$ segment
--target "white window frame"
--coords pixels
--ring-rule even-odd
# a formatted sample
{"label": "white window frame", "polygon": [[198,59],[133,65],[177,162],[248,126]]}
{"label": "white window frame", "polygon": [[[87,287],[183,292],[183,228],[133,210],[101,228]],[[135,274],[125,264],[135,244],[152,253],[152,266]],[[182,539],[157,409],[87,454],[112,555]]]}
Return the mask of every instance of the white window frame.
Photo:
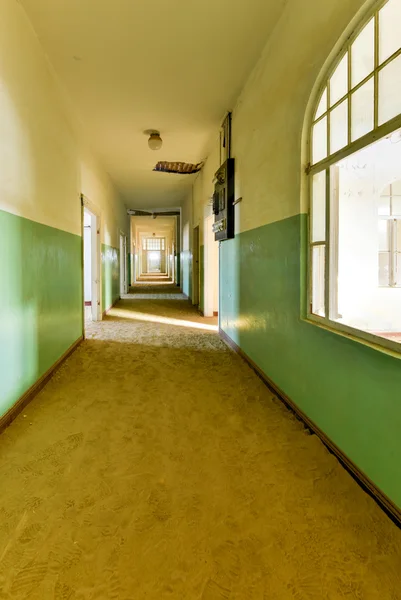
{"label": "white window frame", "polygon": [[[306,168],[309,203],[308,217],[307,292],[306,320],[322,327],[401,358],[401,344],[330,319],[329,315],[335,313],[336,291],[330,285],[330,280],[334,280],[332,274],[336,272],[338,257],[338,228],[332,226],[330,215],[332,198],[331,189],[335,185],[336,174],[331,168],[341,160],[357,152],[401,128],[401,113],[380,126],[378,119],[379,93],[379,72],[401,54],[401,47],[379,65],[379,11],[388,1],[380,0],[366,15],[347,39],[334,61],[317,93],[309,128],[309,162]],[[324,171],[326,175],[326,232],[324,244],[326,249],[325,262],[325,316],[318,316],[312,312],[312,250],[314,245],[322,244],[322,242],[312,242],[312,208],[313,176]],[[374,76],[374,117],[373,130],[353,142],[351,135],[352,118],[351,95]],[[355,86],[351,87],[352,75],[351,68],[351,46],[364,28],[374,17],[374,70]],[[336,152],[330,155],[330,120],[327,116],[346,99],[348,106],[348,145]],[[348,51],[348,92],[330,107],[330,79]],[[327,117],[327,157],[313,164],[313,126]],[[327,109],[315,120],[315,115],[325,90],[327,90]]]}

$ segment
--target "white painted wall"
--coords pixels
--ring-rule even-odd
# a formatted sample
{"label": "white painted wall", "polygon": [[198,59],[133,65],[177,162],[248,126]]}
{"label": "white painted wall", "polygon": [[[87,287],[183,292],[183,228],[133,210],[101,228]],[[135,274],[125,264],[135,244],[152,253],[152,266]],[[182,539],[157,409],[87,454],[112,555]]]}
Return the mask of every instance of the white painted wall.
{"label": "white painted wall", "polygon": [[66,97],[22,8],[16,0],[0,0],[0,60],[0,209],[54,227],[76,234],[81,236],[81,208],[80,195],[82,191],[99,209],[103,222],[102,241],[118,246],[118,227],[126,231],[128,223],[124,204],[114,189],[109,177],[102,169],[85,146],[82,126],[70,109],[70,101]]}

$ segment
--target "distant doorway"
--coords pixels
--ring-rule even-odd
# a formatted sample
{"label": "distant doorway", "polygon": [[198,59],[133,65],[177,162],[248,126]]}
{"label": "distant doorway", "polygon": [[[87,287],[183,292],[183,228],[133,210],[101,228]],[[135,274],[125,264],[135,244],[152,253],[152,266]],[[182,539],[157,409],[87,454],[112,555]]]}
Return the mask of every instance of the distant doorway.
{"label": "distant doorway", "polygon": [[95,321],[100,320],[100,250],[99,246],[100,232],[100,221],[98,216],[94,213],[85,205],[83,209],[83,289],[84,313],[85,321]]}
{"label": "distant doorway", "polygon": [[161,257],[161,252],[159,251],[150,251],[147,255],[147,261],[148,263],[147,268],[147,272],[150,273],[161,273],[161,268],[162,264]]}

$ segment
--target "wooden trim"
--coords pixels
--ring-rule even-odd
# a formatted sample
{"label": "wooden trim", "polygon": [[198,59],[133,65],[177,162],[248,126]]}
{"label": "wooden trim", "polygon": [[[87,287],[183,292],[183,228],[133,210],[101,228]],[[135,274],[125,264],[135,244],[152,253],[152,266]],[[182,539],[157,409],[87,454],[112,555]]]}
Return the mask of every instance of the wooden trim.
{"label": "wooden trim", "polygon": [[376,502],[386,513],[397,526],[401,528],[401,510],[387,495],[383,493],[369,477],[327,436],[293,401],[271,380],[223,330],[219,327],[219,332],[221,339],[249,365],[268,388],[273,393],[285,404],[287,408],[297,416],[310,431],[317,435],[329,451],[334,454],[341,464],[351,475],[356,481]]}
{"label": "wooden trim", "polygon": [[34,383],[0,419],[0,433],[9,426],[12,422],[19,414],[34,398],[45,386],[60,367],[66,360],[77,348],[83,340],[83,336],[79,337],[63,355]]}
{"label": "wooden trim", "polygon": [[120,297],[113,302],[113,303],[107,310],[103,311],[102,316],[103,319],[107,314],[121,299],[121,297]]}

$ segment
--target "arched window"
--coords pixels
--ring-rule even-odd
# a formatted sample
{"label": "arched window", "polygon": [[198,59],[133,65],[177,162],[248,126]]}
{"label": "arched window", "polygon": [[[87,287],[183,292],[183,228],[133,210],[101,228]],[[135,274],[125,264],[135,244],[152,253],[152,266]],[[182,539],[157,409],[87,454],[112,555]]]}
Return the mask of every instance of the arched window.
{"label": "arched window", "polygon": [[309,278],[309,318],[343,331],[400,351],[401,335],[401,0],[389,0],[379,7],[351,38],[329,73],[318,99],[311,128],[309,176],[311,180]]}

